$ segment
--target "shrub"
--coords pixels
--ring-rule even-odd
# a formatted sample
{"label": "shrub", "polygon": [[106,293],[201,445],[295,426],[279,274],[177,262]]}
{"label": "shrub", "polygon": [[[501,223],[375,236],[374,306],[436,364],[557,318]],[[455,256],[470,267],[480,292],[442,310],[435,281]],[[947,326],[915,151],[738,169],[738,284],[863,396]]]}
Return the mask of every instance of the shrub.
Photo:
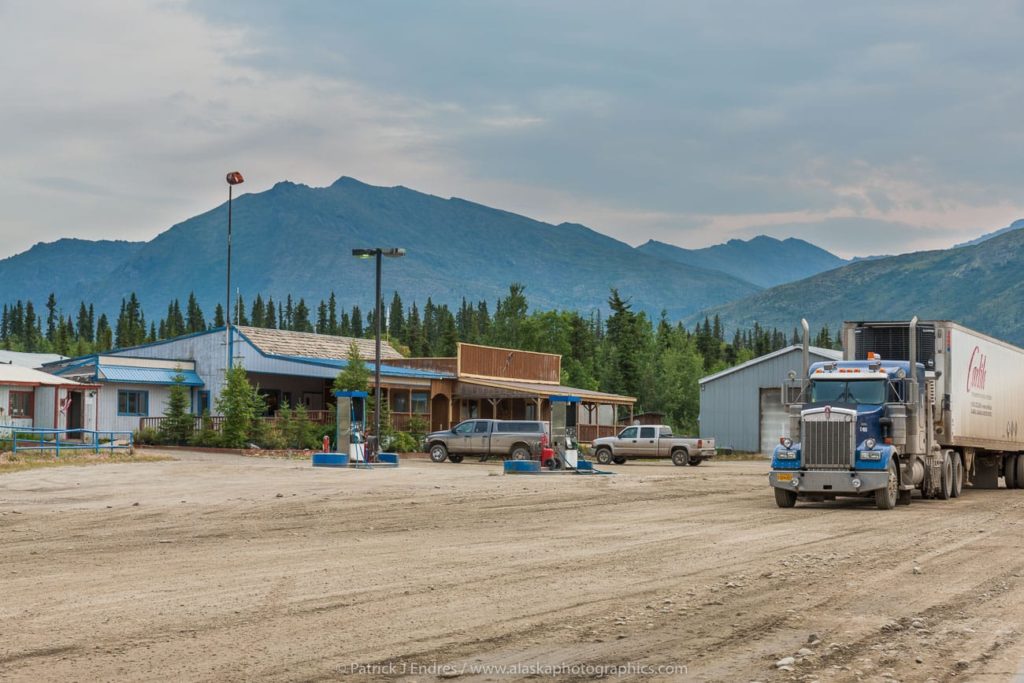
{"label": "shrub", "polygon": [[401,453],[416,452],[420,450],[420,440],[408,432],[400,432],[395,432],[387,449],[392,451]]}
{"label": "shrub", "polygon": [[218,445],[219,441],[219,436],[213,427],[212,419],[209,410],[205,410],[202,416],[200,431],[193,434],[189,441],[190,445],[202,447],[213,447]]}
{"label": "shrub", "polygon": [[222,446],[229,448],[243,448],[251,441],[260,442],[264,427],[263,420],[259,419],[265,409],[265,401],[256,388],[249,383],[244,368],[239,365],[227,370],[225,386],[217,400],[217,409],[224,417],[220,442]]}
{"label": "shrub", "polygon": [[157,445],[163,441],[161,433],[157,429],[151,428],[141,428],[134,432],[133,439],[134,443],[138,445]]}
{"label": "shrub", "polygon": [[184,385],[184,377],[180,372],[174,376],[174,384],[171,384],[167,406],[164,412],[164,418],[160,427],[160,434],[162,442],[178,445],[182,445],[190,439],[194,430],[194,418],[188,411],[189,396],[188,391]]}
{"label": "shrub", "polygon": [[421,415],[413,415],[409,420],[407,426],[407,431],[416,439],[417,443],[421,442],[422,440],[428,432],[429,426],[426,420]]}

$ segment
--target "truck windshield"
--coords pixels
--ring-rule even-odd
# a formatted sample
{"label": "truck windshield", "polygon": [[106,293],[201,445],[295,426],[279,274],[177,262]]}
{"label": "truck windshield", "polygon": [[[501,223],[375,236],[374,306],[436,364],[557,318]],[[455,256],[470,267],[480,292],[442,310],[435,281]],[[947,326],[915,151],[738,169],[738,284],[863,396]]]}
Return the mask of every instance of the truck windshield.
{"label": "truck windshield", "polygon": [[830,380],[817,380],[812,383],[811,400],[815,403],[825,403],[829,402],[859,404],[885,404],[886,388],[885,380],[864,380],[852,381]]}

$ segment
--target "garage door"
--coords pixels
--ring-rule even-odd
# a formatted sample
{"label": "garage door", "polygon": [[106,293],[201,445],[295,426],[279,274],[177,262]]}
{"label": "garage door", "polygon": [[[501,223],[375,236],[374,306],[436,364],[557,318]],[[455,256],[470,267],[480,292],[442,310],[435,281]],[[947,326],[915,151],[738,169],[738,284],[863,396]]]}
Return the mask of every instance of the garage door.
{"label": "garage door", "polygon": [[781,390],[777,388],[761,388],[760,393],[760,449],[762,453],[771,453],[778,443],[781,436],[788,434],[788,413],[786,407],[781,404]]}

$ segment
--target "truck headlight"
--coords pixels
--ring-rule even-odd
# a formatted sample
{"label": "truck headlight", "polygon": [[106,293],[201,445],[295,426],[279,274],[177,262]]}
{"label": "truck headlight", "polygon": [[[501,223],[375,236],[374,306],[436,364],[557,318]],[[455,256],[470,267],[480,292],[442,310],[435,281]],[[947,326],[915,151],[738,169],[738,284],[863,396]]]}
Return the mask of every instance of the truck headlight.
{"label": "truck headlight", "polygon": [[865,440],[864,445],[867,450],[873,450],[877,443],[876,438],[870,437]]}
{"label": "truck headlight", "polygon": [[793,443],[792,439],[784,436],[781,440],[781,444],[784,448],[788,449],[792,448]]}
{"label": "truck headlight", "polygon": [[797,460],[797,452],[790,450],[785,450],[777,452],[777,458],[781,460]]}
{"label": "truck headlight", "polygon": [[882,455],[881,451],[865,450],[860,452],[859,459],[867,461],[880,461]]}

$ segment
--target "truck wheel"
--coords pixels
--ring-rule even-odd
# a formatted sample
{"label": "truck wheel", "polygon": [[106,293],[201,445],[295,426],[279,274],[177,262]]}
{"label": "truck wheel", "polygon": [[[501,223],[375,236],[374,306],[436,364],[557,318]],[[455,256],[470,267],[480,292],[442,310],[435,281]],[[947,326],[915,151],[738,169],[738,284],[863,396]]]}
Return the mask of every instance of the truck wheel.
{"label": "truck wheel", "polygon": [[673,464],[677,466],[682,466],[686,464],[687,460],[687,452],[683,449],[672,451],[671,457]]}
{"label": "truck wheel", "polygon": [[1016,465],[1019,459],[1017,455],[1005,455],[1003,462],[1004,476],[1005,484],[1007,489],[1013,489],[1018,487],[1018,484],[1016,474]]}
{"label": "truck wheel", "polygon": [[520,445],[515,447],[514,447],[511,453],[511,460],[531,460],[531,453],[529,449],[524,446]]}
{"label": "truck wheel", "polygon": [[953,498],[958,498],[962,495],[964,472],[962,456],[957,452],[952,452],[953,466],[952,493]]}
{"label": "truck wheel", "polygon": [[625,456],[617,456],[613,457],[613,463],[617,465],[621,465],[625,464],[627,460]]}
{"label": "truck wheel", "polygon": [[946,451],[943,460],[940,481],[940,487],[938,493],[938,497],[943,500],[948,500],[952,498],[954,467],[951,452]]}
{"label": "truck wheel", "polygon": [[446,448],[443,444],[435,444],[430,447],[429,453],[431,460],[436,463],[443,463],[448,457],[448,452]]}
{"label": "truck wheel", "polygon": [[699,456],[691,456],[688,460],[688,465],[693,466],[699,466],[703,462],[703,458]]}
{"label": "truck wheel", "polygon": [[897,501],[897,505],[903,506],[910,505],[912,501],[912,490],[900,490],[898,496]]}
{"label": "truck wheel", "polygon": [[796,505],[797,499],[797,495],[795,492],[779,488],[774,488],[775,500],[779,508],[792,508]]}
{"label": "truck wheel", "polygon": [[1015,469],[1016,479],[1016,488],[1024,488],[1024,456],[1018,455],[1016,458],[1016,465]]}
{"label": "truck wheel", "polygon": [[595,456],[598,463],[603,465],[607,465],[611,464],[613,459],[611,449],[603,448],[596,451]]}
{"label": "truck wheel", "polygon": [[890,459],[888,470],[888,482],[886,487],[875,491],[875,498],[876,508],[880,510],[890,510],[894,508],[898,500],[899,488],[899,483],[898,476],[894,459]]}
{"label": "truck wheel", "polygon": [[450,462],[458,464],[462,462],[464,458],[464,455],[458,454],[450,454],[449,457]]}

